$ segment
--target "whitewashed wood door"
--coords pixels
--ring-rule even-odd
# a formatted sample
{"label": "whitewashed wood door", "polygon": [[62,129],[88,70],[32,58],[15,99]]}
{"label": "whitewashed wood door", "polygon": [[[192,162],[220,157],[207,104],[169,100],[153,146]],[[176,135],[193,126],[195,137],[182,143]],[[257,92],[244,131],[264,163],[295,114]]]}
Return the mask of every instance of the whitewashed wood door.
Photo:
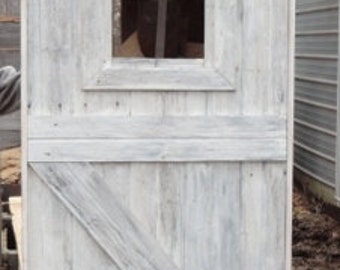
{"label": "whitewashed wood door", "polygon": [[[23,100],[27,107],[28,118],[23,131],[26,164],[24,172],[24,268],[28,270],[92,269],[185,270],[273,270],[290,269],[290,214],[291,194],[289,137],[292,72],[292,44],[294,1],[258,0],[206,0],[207,28],[208,33],[206,57],[202,60],[185,62],[161,61],[157,63],[142,60],[130,62],[111,58],[111,0],[32,0],[23,2],[24,46]],[[201,86],[195,79],[201,75],[206,79]],[[142,84],[144,74],[149,79]]]}

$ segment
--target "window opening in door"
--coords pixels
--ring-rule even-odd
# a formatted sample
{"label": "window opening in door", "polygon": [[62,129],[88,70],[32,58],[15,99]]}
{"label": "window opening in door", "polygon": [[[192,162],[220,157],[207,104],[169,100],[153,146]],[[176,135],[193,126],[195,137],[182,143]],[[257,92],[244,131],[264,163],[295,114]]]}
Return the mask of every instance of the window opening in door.
{"label": "window opening in door", "polygon": [[136,57],[159,58],[204,58],[204,0],[113,0],[113,57]]}

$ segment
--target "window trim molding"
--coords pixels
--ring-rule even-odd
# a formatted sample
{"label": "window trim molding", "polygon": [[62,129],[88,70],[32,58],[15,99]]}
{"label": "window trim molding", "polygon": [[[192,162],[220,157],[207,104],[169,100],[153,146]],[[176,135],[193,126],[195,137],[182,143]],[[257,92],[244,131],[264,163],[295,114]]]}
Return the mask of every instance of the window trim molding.
{"label": "window trim molding", "polygon": [[[162,59],[140,58],[124,58],[108,57],[98,74],[84,84],[82,88],[83,92],[104,91],[192,91],[235,91],[235,82],[238,69],[237,65],[240,46],[239,30],[236,28],[240,25],[237,21],[239,18],[237,13],[238,7],[237,0],[205,0],[205,43],[204,45],[205,55],[204,59]],[[112,36],[106,41],[113,45]]]}

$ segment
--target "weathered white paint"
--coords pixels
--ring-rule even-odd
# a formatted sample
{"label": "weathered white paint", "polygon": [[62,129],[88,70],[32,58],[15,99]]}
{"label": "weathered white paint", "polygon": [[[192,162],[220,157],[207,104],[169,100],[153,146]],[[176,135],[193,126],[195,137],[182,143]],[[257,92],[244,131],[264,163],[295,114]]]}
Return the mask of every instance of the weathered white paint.
{"label": "weathered white paint", "polygon": [[286,203],[285,232],[287,236],[285,246],[285,257],[286,255],[285,268],[290,270],[292,267],[292,250],[293,238],[292,234],[293,230],[293,165],[294,151],[293,153],[294,132],[294,97],[295,91],[293,90],[295,85],[294,81],[295,69],[295,62],[291,59],[294,59],[295,49],[295,21],[296,17],[295,15],[296,5],[295,1],[291,1],[288,7],[289,12],[288,41],[288,65],[289,63],[288,72],[289,77],[288,82],[288,88],[292,91],[288,91],[287,98],[287,175],[285,188],[286,194]]}
{"label": "weathered white paint", "polygon": [[112,193],[106,184],[88,164],[84,163],[75,163],[71,164],[63,163],[46,164],[38,163],[32,163],[31,165],[43,181],[49,186],[52,191],[64,204],[68,209],[86,229],[89,233],[105,251],[110,257],[119,269],[136,269],[175,270],[178,268],[167,257],[148,233],[139,226],[138,222],[129,212],[117,199],[114,193]]}
{"label": "weathered white paint", "polygon": [[29,201],[28,190],[27,152],[28,150],[27,144],[28,136],[28,123],[27,119],[28,115],[28,79],[27,75],[28,67],[28,25],[27,21],[28,15],[28,11],[27,0],[21,0],[21,21],[23,22],[21,25],[21,68],[22,66],[21,75],[21,178],[22,206],[22,211],[21,218],[22,216],[21,239],[21,269],[26,270],[28,269],[28,260],[27,262],[28,254],[28,244],[27,237],[29,229],[28,228],[28,215],[30,206],[28,202]]}
{"label": "weathered white paint", "polygon": [[248,139],[283,138],[286,134],[286,120],[275,117],[207,117],[125,117],[93,116],[70,117],[60,116],[62,117],[30,117],[29,122],[29,138],[34,139],[43,139],[62,138],[66,139],[105,138],[117,139],[138,138],[185,138],[189,139],[200,138],[221,138]]}
{"label": "weathered white paint", "polygon": [[[68,269],[90,269],[119,270],[115,263],[108,257],[102,249],[98,248],[95,242],[89,234],[83,228],[75,218],[65,207],[62,203],[42,181],[31,168],[29,170],[30,182],[28,186],[30,194],[35,194],[35,196],[26,196],[25,208],[30,209],[34,209],[39,214],[33,219],[24,218],[28,227],[24,227],[29,233],[29,242],[24,241],[26,246],[33,242],[44,248],[34,248],[24,249],[25,253],[24,262],[24,269],[46,269],[47,264],[49,269],[53,270]],[[54,217],[56,214],[58,218]]]}
{"label": "weathered white paint", "polygon": [[[25,242],[27,246],[25,266],[28,270],[63,269],[117,269],[114,262],[129,255],[125,253],[118,259],[113,247],[101,248],[107,239],[100,240],[99,245],[91,238],[82,218],[75,218],[61,197],[72,193],[58,191],[61,196],[55,197],[51,191],[53,183],[63,183],[65,176],[76,195],[101,193],[115,194],[114,200],[130,213],[139,225],[158,246],[158,252],[164,252],[178,269],[212,270],[230,269],[281,270],[290,268],[290,210],[291,182],[285,174],[287,167],[287,130],[288,126],[287,111],[292,74],[289,65],[292,60],[292,14],[294,1],[244,0],[240,1],[206,0],[207,13],[206,28],[206,56],[204,60],[186,61],[157,61],[157,68],[170,75],[180,68],[183,72],[182,83],[174,85],[172,81],[159,81],[160,76],[146,85],[133,87],[129,80],[136,80],[123,73],[127,81],[119,81],[126,87],[111,87],[114,83],[109,75],[115,69],[124,70],[131,69],[131,74],[142,70],[155,69],[155,64],[141,59],[137,65],[117,59],[111,61],[111,1],[77,0],[33,0],[28,3],[28,16],[27,59],[30,68],[26,70],[26,90],[28,87],[29,121],[29,146],[26,158],[37,161],[47,174],[46,168],[57,168],[56,173],[62,177],[55,181],[37,176],[33,170],[29,171],[25,201],[27,201]],[[92,163],[94,174],[100,180],[97,187],[80,191],[81,185],[64,174],[60,166],[72,169],[72,162],[88,162]],[[217,87],[219,80],[213,80],[214,86],[200,85],[188,74],[189,67],[197,73],[204,68],[209,71],[215,70],[230,83],[234,91]],[[111,199],[94,203],[109,207]],[[106,226],[98,226],[97,232],[114,229]],[[99,220],[112,221],[110,216],[98,215]],[[92,88],[102,82],[101,91]],[[102,183],[107,190],[97,189]],[[67,164],[57,164],[63,161],[73,161]],[[79,207],[92,206],[86,202]],[[102,76],[107,81],[97,82]],[[51,184],[44,184],[44,179]]]}
{"label": "weathered white paint", "polygon": [[67,162],[84,161],[119,162],[165,162],[224,161],[250,161],[269,160],[282,161],[286,159],[286,143],[284,139],[263,139],[258,139],[163,139],[132,139],[98,140],[94,139],[88,140],[30,140],[28,146],[30,150],[28,157],[29,162],[55,162],[60,161]]}
{"label": "weathered white paint", "polygon": [[202,61],[187,61],[184,66],[181,61],[173,60],[172,63],[168,60],[151,60],[135,61],[127,58],[123,58],[116,61],[111,61],[112,66],[105,68],[95,80],[96,81],[82,87],[84,91],[124,91],[128,90],[141,91],[186,91],[230,91],[235,90],[231,83],[212,68],[203,67],[200,63]]}
{"label": "weathered white paint", "polygon": [[[239,62],[239,54],[235,54],[234,50],[240,46],[239,31],[238,1],[234,0],[230,0],[226,2],[222,0],[205,0],[205,56],[202,67],[197,68],[196,63],[200,61],[186,61],[187,65],[183,66],[180,61],[159,59],[151,60],[144,60],[142,65],[139,60],[127,59],[120,59],[117,61],[128,63],[129,67],[127,69],[116,61],[111,61],[109,56],[106,60],[106,65],[102,66],[102,71],[85,85],[84,90],[97,91],[101,90],[110,91],[134,90],[149,91],[165,90],[170,91],[221,91],[234,90],[235,73],[236,73],[235,65]],[[112,35],[106,37],[106,42],[109,43]],[[168,66],[170,62],[173,67],[170,70]]]}

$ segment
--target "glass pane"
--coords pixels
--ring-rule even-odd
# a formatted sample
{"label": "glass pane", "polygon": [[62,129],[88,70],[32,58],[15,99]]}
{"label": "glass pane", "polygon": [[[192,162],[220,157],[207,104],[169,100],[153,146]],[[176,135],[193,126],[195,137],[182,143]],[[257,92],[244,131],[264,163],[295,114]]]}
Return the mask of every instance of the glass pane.
{"label": "glass pane", "polygon": [[113,56],[120,57],[176,58],[204,58],[204,0],[113,0]]}

